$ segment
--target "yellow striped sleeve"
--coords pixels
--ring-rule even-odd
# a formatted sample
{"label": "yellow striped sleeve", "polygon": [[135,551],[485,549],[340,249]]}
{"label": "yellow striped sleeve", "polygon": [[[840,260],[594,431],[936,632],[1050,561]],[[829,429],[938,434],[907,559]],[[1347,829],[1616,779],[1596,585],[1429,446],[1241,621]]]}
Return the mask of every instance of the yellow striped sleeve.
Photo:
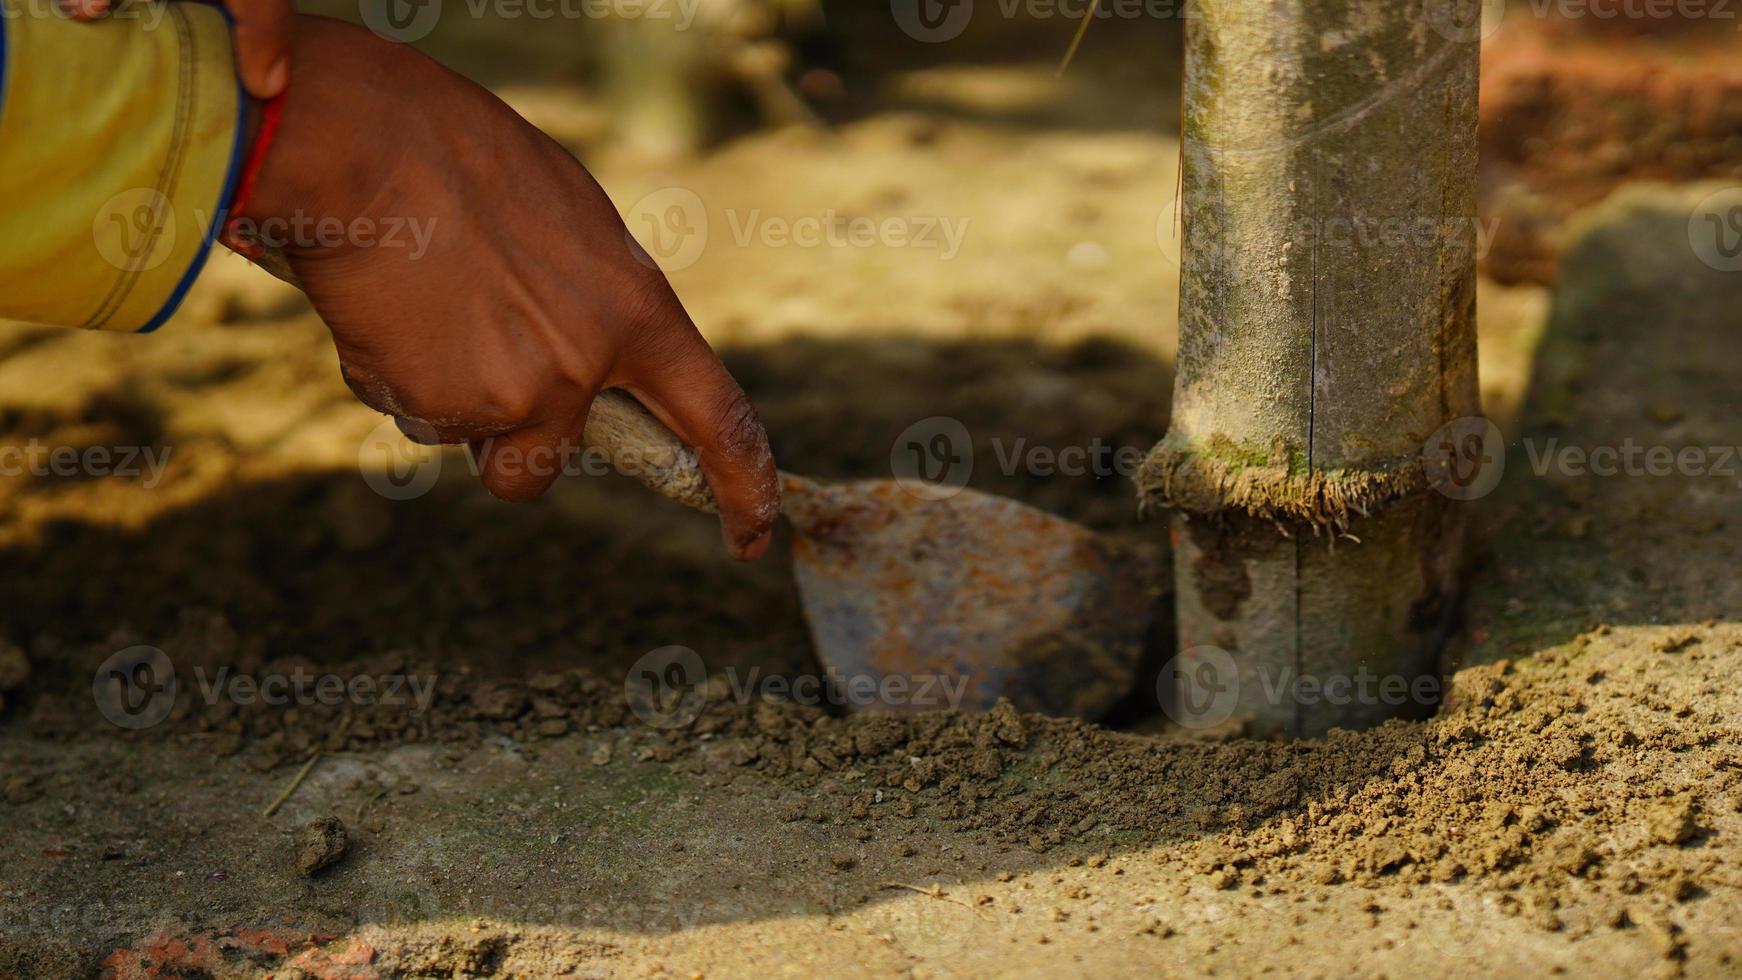
{"label": "yellow striped sleeve", "polygon": [[192,3],[129,3],[95,24],[75,22],[58,13],[54,0],[0,0],[0,318],[123,332],[154,329],[170,316],[197,275],[220,226],[238,166],[246,101],[234,73],[228,20],[218,8]]}

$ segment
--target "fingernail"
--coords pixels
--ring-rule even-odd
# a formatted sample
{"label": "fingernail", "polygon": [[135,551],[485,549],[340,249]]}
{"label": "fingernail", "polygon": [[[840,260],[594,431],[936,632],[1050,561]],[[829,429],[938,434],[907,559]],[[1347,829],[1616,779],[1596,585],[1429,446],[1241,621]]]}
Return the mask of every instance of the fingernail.
{"label": "fingernail", "polygon": [[751,561],[760,557],[768,548],[772,539],[772,530],[768,530],[747,544],[740,546],[737,550],[736,557],[743,561]]}
{"label": "fingernail", "polygon": [[104,15],[109,5],[108,0],[63,0],[60,6],[64,13],[79,19],[94,19]]}

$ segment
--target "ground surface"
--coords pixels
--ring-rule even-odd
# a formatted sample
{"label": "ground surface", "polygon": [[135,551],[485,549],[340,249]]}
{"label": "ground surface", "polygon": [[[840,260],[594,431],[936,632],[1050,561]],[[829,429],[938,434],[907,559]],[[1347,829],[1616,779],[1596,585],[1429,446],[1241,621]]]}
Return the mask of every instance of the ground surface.
{"label": "ground surface", "polygon": [[[149,340],[8,329],[0,375],[7,445],[138,446],[169,453],[161,477],[0,480],[0,559],[8,569],[7,633],[28,654],[32,675],[0,715],[0,976],[360,975],[1165,974],[1734,975],[1742,949],[1742,582],[1734,574],[1742,488],[1733,472],[1597,478],[1532,465],[1549,446],[1735,446],[1741,412],[1732,342],[1742,276],[1703,267],[1687,246],[1691,196],[1661,192],[1589,220],[1554,293],[1483,287],[1484,394],[1510,448],[1505,479],[1479,506],[1484,541],[1446,707],[1435,719],[1285,746],[1171,730],[1142,679],[1116,730],[1033,716],[862,718],[733,697],[726,670],[809,671],[809,647],[780,555],[748,570],[723,561],[711,526],[616,479],[571,478],[536,506],[492,502],[451,455],[427,495],[391,502],[370,489],[372,414],[349,400],[318,322],[250,270],[220,263],[177,323]],[[900,73],[883,83],[924,105],[851,122],[836,137],[766,134],[657,173],[600,155],[600,177],[625,211],[664,186],[695,190],[710,217],[709,246],[673,280],[762,408],[784,466],[824,476],[886,475],[896,434],[929,415],[961,418],[975,440],[974,482],[1155,548],[1161,529],[1136,521],[1128,481],[1002,471],[1010,444],[1150,446],[1166,427],[1176,277],[1154,227],[1171,190],[1174,140],[1128,118],[1149,108],[1043,83],[1048,64]],[[736,244],[728,211],[813,216],[849,198],[868,215],[969,217],[960,254]],[[200,682],[225,666],[235,673],[406,676],[432,685],[427,709],[209,704]],[[184,690],[166,722],[131,734],[103,722],[89,694],[96,665],[138,642],[166,650]],[[672,730],[644,724],[624,706],[624,673],[645,651],[674,643],[696,648],[714,673],[698,718]],[[332,866],[306,877],[301,826],[326,815],[344,822],[350,846]],[[317,748],[322,758],[273,816],[262,816]]]}

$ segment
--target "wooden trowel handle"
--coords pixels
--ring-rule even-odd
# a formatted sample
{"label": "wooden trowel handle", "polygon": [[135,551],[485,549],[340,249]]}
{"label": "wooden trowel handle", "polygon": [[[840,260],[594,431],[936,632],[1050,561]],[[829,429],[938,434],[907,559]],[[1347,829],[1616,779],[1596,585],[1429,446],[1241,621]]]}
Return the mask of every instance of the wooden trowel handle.
{"label": "wooden trowel handle", "polygon": [[[706,513],[717,513],[717,505],[711,490],[701,472],[696,454],[633,397],[619,390],[605,390],[595,398],[582,435],[584,446],[602,454],[612,467],[665,497]],[[255,260],[262,269],[297,288],[303,287],[283,255],[274,249],[267,249]]]}
{"label": "wooden trowel handle", "polygon": [[582,436],[583,445],[601,454],[613,468],[658,493],[682,504],[710,514],[718,512],[716,501],[702,473],[695,452],[684,444],[661,422],[629,394],[613,389],[600,392],[593,402]]}

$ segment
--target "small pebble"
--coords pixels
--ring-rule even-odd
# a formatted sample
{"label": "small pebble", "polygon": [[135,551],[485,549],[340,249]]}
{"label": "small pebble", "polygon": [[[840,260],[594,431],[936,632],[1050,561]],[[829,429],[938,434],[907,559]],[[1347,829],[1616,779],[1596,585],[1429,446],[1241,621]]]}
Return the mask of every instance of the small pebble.
{"label": "small pebble", "polygon": [[335,816],[324,816],[309,822],[301,831],[298,858],[298,869],[303,876],[311,876],[338,862],[344,855],[348,846],[348,833],[342,821]]}

